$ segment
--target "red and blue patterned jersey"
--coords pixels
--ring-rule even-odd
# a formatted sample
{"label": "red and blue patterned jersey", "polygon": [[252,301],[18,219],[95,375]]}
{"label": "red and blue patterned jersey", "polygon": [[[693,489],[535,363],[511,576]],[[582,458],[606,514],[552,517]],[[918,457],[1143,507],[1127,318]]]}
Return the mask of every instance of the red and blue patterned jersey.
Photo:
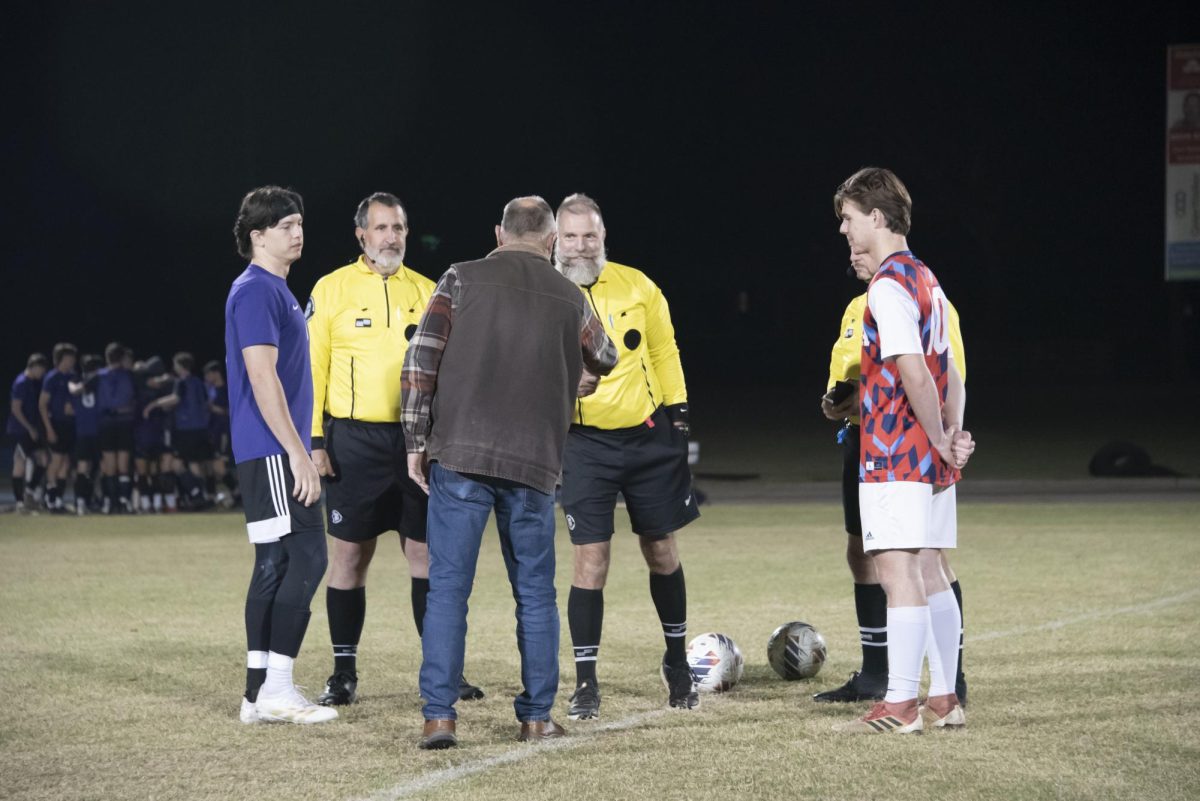
{"label": "red and blue patterned jersey", "polygon": [[[863,335],[860,387],[861,408],[860,483],[903,481],[948,486],[959,480],[960,472],[944,462],[920,425],[910,405],[894,359],[885,359],[883,353],[894,353],[880,339],[880,327],[869,302],[862,321]],[[869,285],[868,298],[876,287],[887,290],[880,282],[895,282],[915,304],[917,333],[927,366],[936,386],[940,405],[945,403],[948,389],[950,351],[949,346],[947,299],[931,270],[907,250],[888,256]]]}

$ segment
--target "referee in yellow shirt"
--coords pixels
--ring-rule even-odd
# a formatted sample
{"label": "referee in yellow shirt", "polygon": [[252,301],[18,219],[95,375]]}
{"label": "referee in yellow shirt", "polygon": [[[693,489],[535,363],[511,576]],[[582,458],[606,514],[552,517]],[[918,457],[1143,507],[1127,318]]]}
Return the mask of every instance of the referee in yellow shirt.
{"label": "referee in yellow shirt", "polygon": [[[829,419],[845,422],[837,437],[843,448],[842,490],[845,528],[848,535],[846,557],[854,582],[855,605],[860,633],[862,660],[860,671],[854,671],[845,685],[813,695],[816,702],[854,702],[883,699],[888,683],[887,622],[887,600],[871,558],[864,553],[859,508],[859,381],[863,337],[861,325],[867,301],[865,293],[850,301],[843,315],[839,337],[832,349],[827,393],[821,400],[822,413]],[[948,303],[949,339],[955,365],[965,382],[966,364],[958,312]],[[865,254],[852,254],[851,269],[859,280],[870,281],[871,273]],[[965,706],[967,690],[962,668],[961,632],[955,690],[961,703]],[[943,566],[961,611],[962,598],[960,585],[942,551]]]}
{"label": "referee in yellow shirt", "polygon": [[[568,713],[571,720],[593,720],[599,717],[600,697],[596,670],[603,618],[603,592],[609,568],[617,493],[622,494],[650,574],[650,590],[667,646],[662,665],[671,707],[691,710],[700,703],[686,658],[686,586],[673,533],[699,516],[687,463],[688,409],[685,382],[667,303],[658,287],[639,270],[606,260],[604,225],[598,204],[584,194],[567,197],[558,208],[557,268],[581,288],[620,354],[614,372],[599,381],[594,393],[578,400],[564,455],[562,503],[574,552],[574,575],[567,607],[577,678]],[[585,374],[582,385],[598,380]]]}
{"label": "referee in yellow shirt", "polygon": [[[317,281],[307,307],[314,394],[311,457],[325,481],[327,530],[332,537],[326,599],[335,668],[318,702],[325,705],[347,705],[357,700],[357,650],[365,618],[366,577],[380,533],[397,530],[409,565],[413,613],[419,636],[422,632],[426,598],[429,589],[426,533],[427,495],[408,477],[404,436],[400,423],[401,371],[410,338],[432,294],[435,283],[403,265],[409,221],[398,197],[381,191],[362,200],[355,215],[355,235],[364,254],[354,262],[336,270]],[[459,690],[464,698],[482,698],[482,691],[463,682]]]}

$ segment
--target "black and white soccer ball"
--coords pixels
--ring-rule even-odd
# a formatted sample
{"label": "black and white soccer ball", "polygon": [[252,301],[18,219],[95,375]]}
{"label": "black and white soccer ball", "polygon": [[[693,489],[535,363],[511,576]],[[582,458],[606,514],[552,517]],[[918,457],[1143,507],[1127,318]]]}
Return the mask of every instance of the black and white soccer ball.
{"label": "black and white soccer ball", "polygon": [[770,636],[767,647],[768,661],[777,674],[786,680],[794,680],[812,678],[819,673],[827,657],[827,648],[825,640],[816,628],[804,622],[794,621],[780,626]]}
{"label": "black and white soccer ball", "polygon": [[687,646],[687,660],[696,680],[696,689],[700,692],[724,692],[733,688],[742,677],[744,670],[744,657],[739,647],[729,636],[718,633],[705,633],[694,638]]}

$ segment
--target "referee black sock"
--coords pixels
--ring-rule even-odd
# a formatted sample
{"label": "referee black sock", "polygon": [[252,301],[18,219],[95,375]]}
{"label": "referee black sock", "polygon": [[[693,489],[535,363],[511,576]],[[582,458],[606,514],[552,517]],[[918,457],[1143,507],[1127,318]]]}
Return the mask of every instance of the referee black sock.
{"label": "referee black sock", "polygon": [[856,612],[860,634],[862,657],[861,673],[886,683],[888,674],[887,621],[887,598],[881,584],[862,584],[854,583],[854,591]]}
{"label": "referee black sock", "polygon": [[[960,628],[959,639],[959,645],[956,678],[956,685],[960,686],[964,684],[965,680],[963,670],[963,632],[965,629],[965,623],[962,630]],[[961,619],[963,606],[961,589],[959,581],[955,580],[950,586],[958,605]]]}
{"label": "referee black sock", "polygon": [[334,671],[357,674],[356,657],[365,618],[365,587],[350,589],[339,589],[327,587],[326,602],[334,660]]}
{"label": "referee black sock", "polygon": [[604,610],[604,598],[602,589],[586,589],[571,585],[568,602],[568,618],[573,647],[577,686],[585,681],[591,681],[594,686],[596,682],[598,652],[600,647]]}
{"label": "referee black sock", "polygon": [[430,582],[428,578],[415,578],[411,578],[411,604],[415,624],[419,637],[423,637],[423,632],[427,598],[430,587]]}
{"label": "referee black sock", "polygon": [[662,626],[666,647],[666,663],[673,665],[678,665],[686,662],[686,588],[683,569],[681,564],[675,572],[665,576],[650,572],[650,592]]}

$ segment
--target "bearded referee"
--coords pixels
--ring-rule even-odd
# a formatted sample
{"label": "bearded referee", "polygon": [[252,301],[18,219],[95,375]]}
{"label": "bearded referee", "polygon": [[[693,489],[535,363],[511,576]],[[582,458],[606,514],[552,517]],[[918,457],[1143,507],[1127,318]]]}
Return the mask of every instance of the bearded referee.
{"label": "bearded referee", "polygon": [[[401,372],[410,339],[434,290],[434,282],[403,265],[409,228],[406,210],[395,195],[379,191],[361,200],[354,217],[355,235],[363,253],[357,260],[319,279],[306,308],[315,399],[312,421],[313,460],[326,485],[326,523],[332,539],[326,601],[335,668],[317,702],[332,707],[357,701],[357,653],[366,613],[366,578],[380,534],[396,530],[410,569],[412,609],[418,635],[422,635],[429,584],[429,560],[426,539],[427,496],[408,475],[404,434],[400,424]],[[461,680],[458,694],[463,700],[483,698],[482,690]]]}
{"label": "bearded referee", "polygon": [[581,388],[590,380],[596,392],[577,401],[575,417],[568,434],[563,466],[562,503],[574,552],[574,575],[567,605],[577,678],[568,713],[570,720],[591,720],[599,718],[600,697],[597,668],[604,611],[603,593],[609,567],[617,494],[622,494],[649,573],[649,586],[667,647],[661,664],[672,708],[693,709],[700,703],[686,655],[686,585],[674,534],[699,516],[688,466],[688,405],[683,372],[667,303],[660,289],[639,270],[606,260],[604,223],[598,204],[584,194],[567,196],[558,209],[557,269],[580,287],[620,353],[617,367],[602,381],[585,373]]}
{"label": "bearded referee", "polygon": [[[868,297],[864,293],[850,301],[844,312],[839,337],[832,348],[827,392],[821,401],[821,410],[828,419],[843,422],[837,438],[843,449],[842,491],[845,529],[848,535],[846,556],[854,584],[855,607],[860,633],[862,659],[860,670],[852,672],[848,681],[840,687],[815,694],[812,699],[817,702],[854,702],[882,700],[886,692],[888,680],[887,600],[872,559],[864,553],[859,506],[859,453],[860,449],[859,386],[862,343],[861,325]],[[965,355],[958,312],[947,300],[949,342],[955,364],[964,382],[966,378]],[[851,271],[858,280],[870,281],[872,274],[869,254],[851,253]],[[961,704],[966,705],[967,687],[962,668],[962,635],[960,631],[959,650],[955,690]],[[962,599],[960,583],[949,565],[943,549],[942,563],[961,613]],[[848,384],[846,393],[838,390]]]}

